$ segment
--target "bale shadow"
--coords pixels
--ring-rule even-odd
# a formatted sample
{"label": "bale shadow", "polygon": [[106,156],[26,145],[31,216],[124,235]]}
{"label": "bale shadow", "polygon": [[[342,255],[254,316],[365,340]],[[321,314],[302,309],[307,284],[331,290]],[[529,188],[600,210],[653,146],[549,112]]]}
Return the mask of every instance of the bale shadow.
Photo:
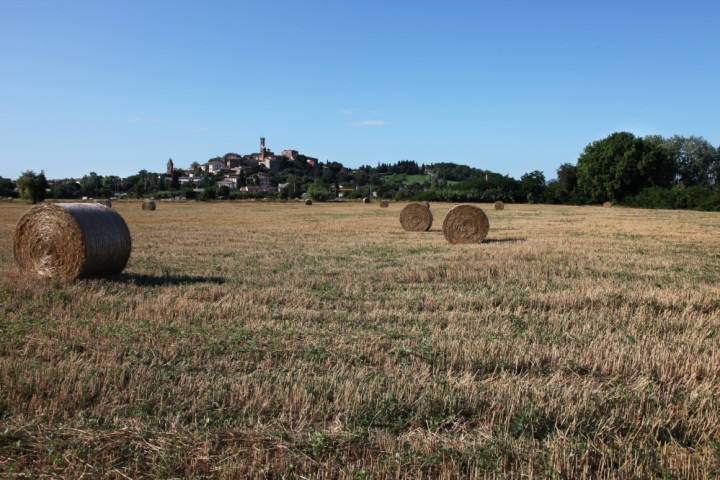
{"label": "bale shadow", "polygon": [[228,279],[221,277],[210,277],[182,275],[158,275],[136,274],[127,274],[123,273],[110,278],[107,280],[114,282],[140,286],[157,286],[180,285],[198,284],[202,283],[223,284],[227,283]]}
{"label": "bale shadow", "polygon": [[485,243],[516,243],[523,242],[527,239],[524,237],[506,237],[502,238],[487,238],[482,242]]}

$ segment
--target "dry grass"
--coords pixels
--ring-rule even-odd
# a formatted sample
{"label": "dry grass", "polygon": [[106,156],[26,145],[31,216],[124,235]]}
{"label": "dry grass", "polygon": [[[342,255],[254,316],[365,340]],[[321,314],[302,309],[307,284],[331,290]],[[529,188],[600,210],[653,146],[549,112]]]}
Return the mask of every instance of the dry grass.
{"label": "dry grass", "polygon": [[[83,280],[73,284],[29,282],[12,268],[12,230],[28,205],[0,203],[0,475],[132,478],[203,477],[226,478],[473,478],[496,477],[623,478],[710,478],[720,473],[720,215],[713,213],[513,205],[501,213],[485,206],[492,228],[484,244],[448,246],[439,228],[420,233],[404,232],[396,219],[404,204],[369,210],[357,203],[320,204],[309,210],[301,203],[162,203],[163,216],[145,216],[137,204],[118,202],[113,206],[126,219],[133,237],[133,253],[124,274],[114,279]],[[433,203],[433,212],[440,222],[452,205]]]}

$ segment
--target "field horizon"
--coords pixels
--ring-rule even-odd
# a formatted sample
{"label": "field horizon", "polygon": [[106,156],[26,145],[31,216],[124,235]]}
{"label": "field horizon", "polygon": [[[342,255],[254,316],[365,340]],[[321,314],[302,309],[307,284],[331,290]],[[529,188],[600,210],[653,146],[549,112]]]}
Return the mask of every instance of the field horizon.
{"label": "field horizon", "polygon": [[225,478],[714,478],[720,469],[720,212],[507,204],[502,212],[478,203],[489,217],[490,231],[483,244],[449,245],[442,234],[442,220],[455,203],[430,203],[434,219],[430,232],[405,233],[398,220],[404,202],[377,203],[225,202],[157,202],[157,211],[143,211],[139,202],[114,201],[112,206],[128,223],[134,246],[123,274],[68,283],[28,278],[13,266],[12,235],[20,216],[32,206],[18,202],[0,203],[0,477]]}

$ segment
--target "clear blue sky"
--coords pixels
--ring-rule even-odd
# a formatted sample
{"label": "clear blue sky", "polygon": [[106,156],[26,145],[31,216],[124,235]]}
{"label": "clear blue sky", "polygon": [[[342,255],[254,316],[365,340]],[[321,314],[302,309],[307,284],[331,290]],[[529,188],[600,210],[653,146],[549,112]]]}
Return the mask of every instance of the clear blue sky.
{"label": "clear blue sky", "polygon": [[586,144],[618,131],[646,134],[702,136],[716,146],[720,140],[720,2],[691,0],[522,1],[312,0],[165,1],[161,0],[79,1],[0,0],[0,176],[16,179],[23,170],[44,170],[48,178],[78,177],[93,171],[101,175],[129,176],[142,169],[162,172],[170,156],[179,168],[230,152],[243,154],[258,151],[260,135],[277,154],[285,148],[352,167],[410,159],[420,163],[457,162],[519,178],[524,173],[541,169],[550,180],[561,163],[575,163]]}

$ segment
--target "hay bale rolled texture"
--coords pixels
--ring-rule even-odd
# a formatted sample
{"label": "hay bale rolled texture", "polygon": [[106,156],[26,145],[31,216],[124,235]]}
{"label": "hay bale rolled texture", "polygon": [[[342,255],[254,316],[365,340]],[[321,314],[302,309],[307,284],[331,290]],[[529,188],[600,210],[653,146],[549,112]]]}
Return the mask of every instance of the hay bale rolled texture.
{"label": "hay bale rolled texture", "polygon": [[154,211],[156,208],[156,204],[154,200],[146,200],[148,201],[143,201],[142,206],[142,210],[149,210]]}
{"label": "hay bale rolled texture", "polygon": [[412,231],[417,232],[429,230],[432,225],[433,218],[430,209],[425,204],[417,203],[412,203],[403,208],[400,214],[400,222],[402,227],[407,231]]}
{"label": "hay bale rolled texture", "polygon": [[612,208],[612,203],[609,201],[607,201],[603,203],[603,207],[606,208]]}
{"label": "hay bale rolled texture", "polygon": [[504,206],[505,206],[504,202],[500,201],[496,201],[494,204],[495,211],[496,210],[504,210]]}
{"label": "hay bale rolled texture", "polygon": [[13,251],[15,263],[21,271],[36,277],[55,278],[70,280],[81,278],[118,274],[125,268],[131,252],[131,238],[129,230],[123,218],[114,210],[98,204],[70,203],[37,205],[24,214],[15,229],[13,240]]}
{"label": "hay bale rolled texture", "polygon": [[451,244],[469,243],[481,243],[487,236],[489,229],[489,221],[487,216],[483,210],[476,206],[467,204],[463,204],[455,207],[450,210],[443,221],[443,233],[445,237]]}
{"label": "hay bale rolled texture", "polygon": [[313,204],[312,200],[310,199],[306,199],[304,203],[309,206]]}
{"label": "hay bale rolled texture", "polygon": [[387,208],[389,206],[389,202],[385,200],[384,200],[380,202],[380,207],[383,208]]}

